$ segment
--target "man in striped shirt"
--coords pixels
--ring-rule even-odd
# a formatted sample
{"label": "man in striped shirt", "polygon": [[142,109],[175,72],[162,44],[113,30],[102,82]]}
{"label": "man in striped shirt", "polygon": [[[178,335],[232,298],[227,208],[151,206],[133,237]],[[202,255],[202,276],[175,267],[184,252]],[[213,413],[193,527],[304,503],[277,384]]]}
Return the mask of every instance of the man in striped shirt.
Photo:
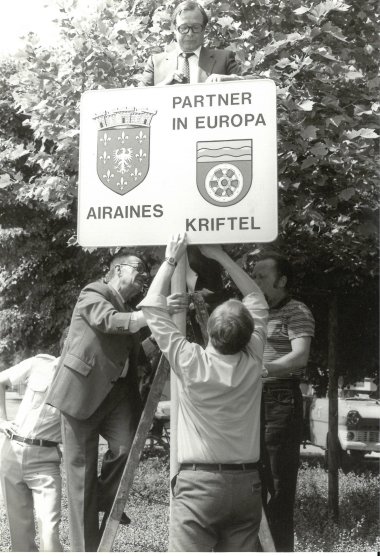
{"label": "man in striped shirt", "polygon": [[314,320],[310,311],[304,303],[294,300],[289,293],[292,283],[292,270],[288,261],[282,256],[273,252],[267,252],[262,255],[255,266],[253,278],[264,293],[269,306],[269,314],[268,331],[264,354],[262,413],[263,426],[262,459],[265,466],[266,476],[263,492],[263,501],[277,551],[294,551],[294,532],[293,515],[303,422],[302,396],[299,385],[308,361],[311,340],[314,335]]}

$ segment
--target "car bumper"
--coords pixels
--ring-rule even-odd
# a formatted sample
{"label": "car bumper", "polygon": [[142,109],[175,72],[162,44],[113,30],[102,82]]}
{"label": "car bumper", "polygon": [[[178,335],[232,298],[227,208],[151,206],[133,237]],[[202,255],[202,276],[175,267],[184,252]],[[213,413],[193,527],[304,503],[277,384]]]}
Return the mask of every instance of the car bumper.
{"label": "car bumper", "polygon": [[353,450],[370,452],[374,451],[375,452],[380,452],[380,442],[368,442],[357,440],[347,440],[346,435],[339,435],[340,444],[343,450]]}

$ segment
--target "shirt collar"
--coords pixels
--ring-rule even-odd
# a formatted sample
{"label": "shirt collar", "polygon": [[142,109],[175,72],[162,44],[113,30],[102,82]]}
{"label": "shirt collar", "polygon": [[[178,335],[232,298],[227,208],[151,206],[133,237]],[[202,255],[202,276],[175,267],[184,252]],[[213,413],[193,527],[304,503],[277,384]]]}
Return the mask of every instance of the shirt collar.
{"label": "shirt collar", "polygon": [[119,300],[124,307],[125,305],[125,301],[119,292],[109,283],[107,285],[116,296]]}
{"label": "shirt collar", "polygon": [[[202,45],[197,48],[197,49],[193,51],[194,54],[197,58],[199,61],[200,52]],[[183,52],[177,43],[177,49],[176,47],[177,52],[177,56],[178,56],[183,53]]]}
{"label": "shirt collar", "polygon": [[214,346],[213,346],[211,342],[208,342],[207,347],[206,345],[205,351],[210,354],[223,358],[225,361],[229,361],[236,360],[237,356],[240,356],[240,352],[238,352],[234,354],[223,354],[216,350]]}
{"label": "shirt collar", "polygon": [[275,305],[270,307],[269,309],[272,310],[276,310],[281,308],[287,304],[290,301],[291,297],[290,295],[286,295],[284,298]]}

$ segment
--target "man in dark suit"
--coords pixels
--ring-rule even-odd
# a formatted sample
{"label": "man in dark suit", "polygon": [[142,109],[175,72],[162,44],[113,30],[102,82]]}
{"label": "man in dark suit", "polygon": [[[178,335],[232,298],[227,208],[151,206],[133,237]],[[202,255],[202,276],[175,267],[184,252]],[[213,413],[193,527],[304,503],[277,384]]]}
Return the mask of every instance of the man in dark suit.
{"label": "man in dark suit", "polygon": [[[71,551],[96,551],[100,542],[99,511],[109,512],[113,502],[135,433],[141,412],[141,403],[137,378],[137,361],[140,344],[138,330],[147,324],[140,310],[134,312],[129,304],[131,299],[142,291],[147,275],[145,265],[138,257],[120,251],[112,261],[107,283],[98,281],[87,285],[80,294],[73,312],[68,337],[46,402],[61,410],[65,466],[67,482]],[[108,442],[108,450],[103,459],[100,477],[97,473],[99,434]],[[173,304],[179,303],[177,298]]]}
{"label": "man in dark suit", "polygon": [[176,44],[171,50],[150,57],[141,79],[142,84],[147,86],[158,85],[168,85],[172,84],[214,82],[239,79],[240,68],[232,51],[211,49],[203,46],[204,36],[208,21],[208,17],[203,7],[196,2],[186,0],[178,5],[173,14],[172,21],[175,30]]}

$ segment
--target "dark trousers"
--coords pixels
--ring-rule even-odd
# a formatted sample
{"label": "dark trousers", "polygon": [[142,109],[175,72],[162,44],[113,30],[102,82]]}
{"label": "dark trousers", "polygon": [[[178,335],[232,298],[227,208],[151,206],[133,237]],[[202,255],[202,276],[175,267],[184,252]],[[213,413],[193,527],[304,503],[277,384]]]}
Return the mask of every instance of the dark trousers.
{"label": "dark trousers", "polygon": [[297,478],[299,463],[300,445],[302,438],[303,418],[302,395],[297,382],[288,381],[282,384],[265,384],[263,388],[262,413],[262,461],[264,470],[263,475],[263,504],[277,551],[284,552],[294,552],[294,522],[293,517]]}
{"label": "dark trousers", "polygon": [[[138,392],[125,388],[125,379],[119,379],[109,394],[91,417],[84,420],[79,420],[65,414],[62,415],[64,458],[67,486],[71,551],[96,552],[100,541],[99,511],[109,512],[112,506],[138,423],[141,409]],[[108,450],[104,456],[99,477],[98,473],[98,456],[99,434],[108,442]]]}

